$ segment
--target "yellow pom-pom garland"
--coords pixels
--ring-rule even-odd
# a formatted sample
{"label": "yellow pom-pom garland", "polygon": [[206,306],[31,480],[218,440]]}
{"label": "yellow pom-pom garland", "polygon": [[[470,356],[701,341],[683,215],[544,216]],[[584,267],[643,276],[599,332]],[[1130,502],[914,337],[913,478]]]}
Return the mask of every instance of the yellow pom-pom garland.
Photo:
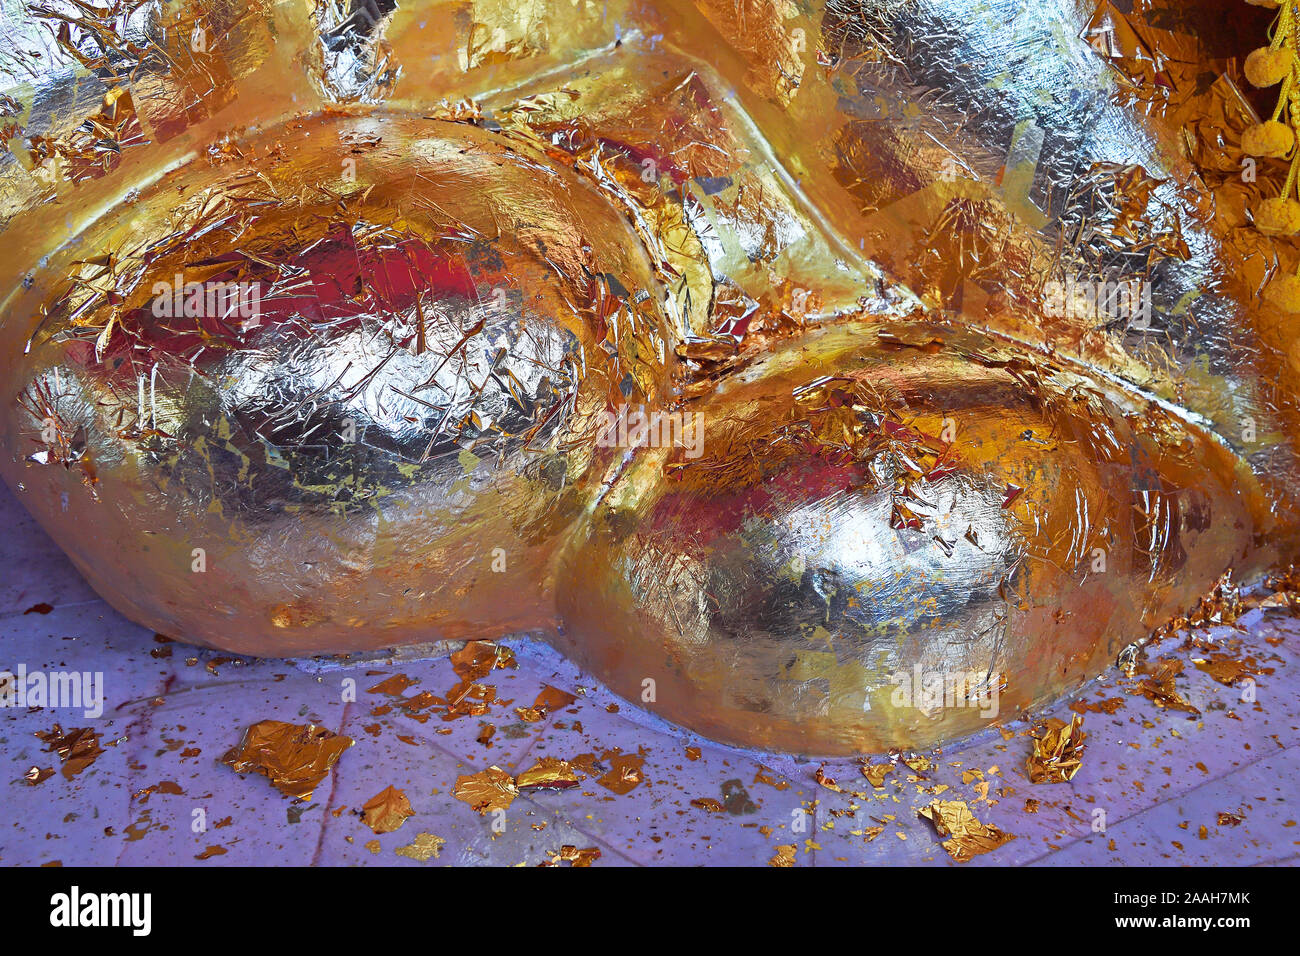
{"label": "yellow pom-pom garland", "polygon": [[[1300,48],[1297,43],[1296,0],[1248,0],[1251,4],[1280,9],[1270,31],[1270,46],[1252,51],[1242,67],[1247,81],[1260,89],[1282,83],[1276,106],[1269,119],[1246,129],[1242,134],[1241,147],[1244,153],[1260,157],[1292,158],[1288,173],[1279,196],[1262,200],[1252,209],[1255,226],[1263,235],[1280,237],[1300,234],[1300,195],[1297,191],[1297,174],[1300,169],[1300,150],[1295,148],[1300,121]],[[1265,301],[1288,313],[1300,313],[1300,270],[1299,266],[1295,273],[1285,273],[1274,278],[1263,291]]]}
{"label": "yellow pom-pom garland", "polygon": [[1284,274],[1272,280],[1265,289],[1263,295],[1265,301],[1289,313],[1295,313],[1300,312],[1300,276],[1289,274]]}
{"label": "yellow pom-pom garland", "polygon": [[1264,200],[1252,211],[1256,227],[1263,234],[1273,236],[1285,236],[1300,233],[1300,201],[1279,197]]}
{"label": "yellow pom-pom garland", "polygon": [[1290,126],[1275,120],[1270,120],[1249,127],[1242,133],[1241,146],[1244,152],[1260,157],[1284,158],[1289,154],[1295,143],[1295,135]]}
{"label": "yellow pom-pom garland", "polygon": [[1244,63],[1244,72],[1247,79],[1254,86],[1264,88],[1275,85],[1291,74],[1296,62],[1293,52],[1288,48],[1275,49],[1266,47],[1254,50],[1247,57]]}

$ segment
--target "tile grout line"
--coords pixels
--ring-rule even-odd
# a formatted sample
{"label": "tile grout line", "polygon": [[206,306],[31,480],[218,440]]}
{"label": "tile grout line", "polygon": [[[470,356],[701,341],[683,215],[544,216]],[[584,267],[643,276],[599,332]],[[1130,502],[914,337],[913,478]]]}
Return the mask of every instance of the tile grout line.
{"label": "tile grout line", "polygon": [[[337,763],[331,768],[330,779],[330,789],[323,807],[322,816],[315,849],[308,864],[313,867],[319,865],[319,859],[324,846],[324,842],[330,818],[330,808],[333,803],[338,783],[338,770]],[[344,700],[342,712],[340,716],[337,733],[343,735],[347,725],[349,709],[351,705],[350,701]]]}
{"label": "tile grout line", "polygon": [[[1153,810],[1162,808],[1175,799],[1184,799],[1205,787],[1225,779],[1232,775],[1240,773],[1264,761],[1288,752],[1292,748],[1282,748],[1273,754],[1264,755],[1246,764],[1233,766],[1221,774],[1160,802],[1153,803],[1136,812],[1121,818],[1116,825],[1124,824],[1134,820]],[[1018,866],[1028,866],[1055,854],[1063,852],[1079,843],[1091,840],[1095,834],[1087,836],[1081,836],[1067,842],[1056,850],[1049,850],[1039,856],[1014,864]]]}

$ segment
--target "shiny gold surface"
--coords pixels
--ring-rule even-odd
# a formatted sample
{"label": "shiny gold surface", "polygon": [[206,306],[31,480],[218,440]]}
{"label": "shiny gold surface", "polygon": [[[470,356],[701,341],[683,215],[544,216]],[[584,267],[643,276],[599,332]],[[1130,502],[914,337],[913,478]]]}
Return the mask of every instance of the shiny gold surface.
{"label": "shiny gold surface", "polygon": [[[174,637],[253,655],[337,652],[528,631],[546,637],[629,700],[725,741],[827,755],[939,743],[1075,689],[1209,590],[1229,568],[1247,578],[1294,554],[1300,359],[1290,314],[1260,291],[1300,260],[1296,244],[1252,209],[1291,185],[1286,160],[1245,154],[1256,115],[1237,62],[1261,44],[1271,13],[1239,4],[993,4],[740,3],[227,3],[9,6],[0,65],[0,219],[9,254],[0,266],[0,472],[100,594],[133,619]],[[221,300],[183,294],[220,286],[254,294],[252,316]],[[639,770],[629,764],[608,787],[636,786]],[[472,707],[473,667],[457,692]]]}

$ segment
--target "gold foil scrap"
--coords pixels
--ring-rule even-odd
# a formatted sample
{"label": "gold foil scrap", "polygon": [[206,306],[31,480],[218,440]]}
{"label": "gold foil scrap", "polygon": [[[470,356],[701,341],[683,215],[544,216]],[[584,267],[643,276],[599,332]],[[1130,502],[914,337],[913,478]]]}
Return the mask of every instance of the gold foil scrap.
{"label": "gold foil scrap", "polygon": [[572,845],[563,845],[558,852],[549,851],[550,861],[544,862],[538,866],[556,866],[567,861],[573,867],[588,867],[601,857],[601,851],[595,847],[580,849]]}
{"label": "gold foil scrap", "polygon": [[508,648],[489,642],[472,641],[467,643],[463,648],[450,655],[453,668],[462,681],[476,681],[486,676],[494,669],[518,667],[514,653]]}
{"label": "gold foil scrap", "polygon": [[1262,609],[1278,608],[1293,614],[1300,613],[1300,595],[1295,592],[1286,591],[1272,594],[1259,599],[1256,606]]}
{"label": "gold foil scrap", "polygon": [[[395,849],[396,854],[422,862],[426,862],[431,858],[439,858],[441,847],[446,843],[445,839],[429,833],[422,833],[417,835],[412,843]],[[377,844],[378,841],[371,841]],[[378,852],[377,848],[374,852]]]}
{"label": "gold foil scrap", "polygon": [[835,780],[824,773],[824,763],[815,771],[814,776],[815,781],[821,786],[831,791],[844,794],[855,797],[859,799],[866,799],[869,795],[841,787]]}
{"label": "gold foil scrap", "polygon": [[362,821],[376,834],[392,832],[400,828],[407,818],[415,814],[404,791],[389,786],[364,804],[362,810]]}
{"label": "gold foil scrap", "polygon": [[60,725],[56,723],[51,731],[37,732],[36,736],[47,744],[47,751],[56,752],[62,761],[62,772],[66,779],[71,779],[89,766],[104,752],[99,745],[100,734],[90,728],[75,728],[64,733]]}
{"label": "gold foil scrap", "polygon": [[553,790],[568,789],[578,786],[579,782],[577,775],[571,764],[564,760],[552,757],[542,757],[529,769],[520,774],[516,781],[516,785],[519,790]]}
{"label": "gold foil scrap", "polygon": [[442,718],[445,722],[468,716],[480,717],[488,713],[491,704],[497,700],[495,687],[471,681],[462,681],[447,694],[447,708]]}
{"label": "gold foil scrap", "polygon": [[1197,605],[1186,617],[1176,616],[1157,629],[1152,636],[1153,642],[1168,638],[1178,631],[1192,628],[1234,624],[1248,608],[1241,598],[1239,589],[1232,583],[1232,570],[1228,569],[1216,582],[1209,592],[1199,599]]}
{"label": "gold foil scrap", "polygon": [[299,725],[273,720],[264,720],[252,725],[245,731],[240,744],[222,756],[222,762],[241,774],[252,771],[266,776],[276,788],[289,797],[307,800],[345,750],[353,745],[353,739],[311,724]]}
{"label": "gold foil scrap", "polygon": [[374,694],[382,694],[394,697],[401,697],[407,689],[417,682],[403,674],[396,674],[367,689],[367,693]]}
{"label": "gold foil scrap", "polygon": [[618,795],[624,795],[635,789],[643,780],[642,766],[644,762],[644,756],[632,754],[608,752],[602,756],[602,762],[608,763],[612,768],[598,779],[597,783]]}
{"label": "gold foil scrap", "polygon": [[1083,714],[1088,712],[1103,713],[1110,715],[1114,714],[1124,703],[1124,697],[1114,697],[1094,702],[1076,700],[1069,705],[1069,709],[1077,713]]}
{"label": "gold foil scrap", "polygon": [[131,95],[125,87],[119,87],[105,92],[100,111],[88,117],[66,136],[51,138],[35,135],[27,139],[28,152],[34,167],[49,163],[52,172],[75,184],[104,175],[117,167],[121,163],[123,149],[147,143]]}
{"label": "gold foil scrap", "polygon": [[1274,593],[1267,595],[1253,597],[1248,604],[1265,609],[1278,608],[1293,614],[1300,613],[1300,573],[1294,565],[1289,565],[1286,570],[1270,575],[1265,582],[1265,586]]}
{"label": "gold foil scrap", "polygon": [[1069,724],[1057,718],[1051,718],[1034,735],[1033,750],[1027,761],[1027,772],[1031,783],[1061,783],[1070,781],[1080,769],[1087,735],[1082,729],[1083,720],[1082,715],[1074,713]]}
{"label": "gold foil scrap", "polygon": [[768,861],[768,865],[772,867],[793,867],[795,863],[796,844],[780,845],[775,847],[777,853]]}
{"label": "gold foil scrap", "polygon": [[1272,673],[1273,668],[1261,668],[1253,657],[1240,659],[1233,655],[1213,653],[1207,658],[1194,658],[1193,662],[1198,669],[1210,675],[1216,681],[1229,687],[1242,678],[1252,675]]}
{"label": "gold foil scrap", "polygon": [[936,800],[928,806],[917,811],[919,815],[929,820],[933,825],[939,837],[949,837],[942,845],[952,858],[960,863],[967,862],[974,857],[994,850],[1015,838],[1012,834],[1002,832],[994,825],[981,823],[973,815],[965,802]]}
{"label": "gold foil scrap", "polygon": [[36,766],[32,766],[21,778],[26,785],[35,786],[43,782],[54,774],[54,768],[40,768]]}
{"label": "gold foil scrap", "polygon": [[756,773],[753,783],[756,784],[762,783],[770,786],[779,791],[783,791],[789,789],[790,785],[789,781],[783,778],[779,778],[776,772],[760,765],[759,769]]}
{"label": "gold foil scrap", "polygon": [[924,775],[932,769],[933,764],[929,757],[922,755],[914,754],[901,757],[903,762],[916,773]]}
{"label": "gold foil scrap", "polygon": [[850,835],[861,836],[865,838],[863,842],[870,843],[884,832],[885,826],[875,826],[856,830],[850,830]]}
{"label": "gold foil scrap", "polygon": [[894,769],[893,765],[889,763],[881,764],[863,764],[861,768],[862,775],[869,781],[873,788],[878,789],[883,789],[884,785],[885,777],[892,773]]}
{"label": "gold foil scrap", "polygon": [[535,723],[544,720],[549,713],[566,708],[576,700],[576,696],[549,685],[545,685],[532,706],[528,708],[516,707],[516,712],[524,722]]}
{"label": "gold foil scrap", "polygon": [[1158,663],[1147,677],[1143,679],[1132,693],[1142,695],[1153,701],[1159,708],[1185,711],[1194,716],[1201,715],[1199,709],[1182,697],[1175,688],[1176,677],[1183,672],[1183,660],[1176,658],[1169,658]]}
{"label": "gold foil scrap", "polygon": [[511,776],[495,765],[477,774],[459,776],[453,791],[454,797],[468,804],[481,815],[508,808],[519,793],[519,789]]}
{"label": "gold foil scrap", "polygon": [[149,786],[138,791],[132,797],[138,800],[142,805],[147,803],[150,796],[155,793],[160,793],[172,795],[183,795],[183,791],[181,787],[173,781],[162,781],[157,784]]}

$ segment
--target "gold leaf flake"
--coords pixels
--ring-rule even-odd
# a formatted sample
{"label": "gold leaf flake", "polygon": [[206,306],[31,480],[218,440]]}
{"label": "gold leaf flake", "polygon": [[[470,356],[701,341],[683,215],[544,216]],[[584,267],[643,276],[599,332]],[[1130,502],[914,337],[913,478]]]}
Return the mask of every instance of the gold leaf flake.
{"label": "gold leaf flake", "polygon": [[618,795],[625,795],[637,787],[643,781],[642,766],[645,758],[632,754],[605,754],[601,760],[610,763],[611,769],[597,780],[600,785]]}
{"label": "gold leaf flake", "polygon": [[1049,719],[1044,727],[1034,733],[1034,747],[1027,763],[1028,776],[1032,783],[1058,783],[1070,781],[1081,767],[1081,760],[1085,747],[1086,733],[1082,730],[1083,716],[1075,712],[1069,724],[1056,718]]}
{"label": "gold leaf flake", "polygon": [[430,858],[438,858],[442,846],[446,843],[445,839],[429,833],[422,832],[417,835],[412,843],[398,848],[395,854],[426,863]]}
{"label": "gold leaf flake", "polygon": [[401,827],[405,820],[414,814],[408,799],[403,791],[390,786],[363,804],[362,821],[377,834],[392,832]]}
{"label": "gold leaf flake", "polygon": [[477,774],[459,776],[453,791],[454,797],[468,804],[483,816],[490,811],[503,810],[509,807],[519,792],[514,780],[510,775],[495,765]]}
{"label": "gold leaf flake", "polygon": [[252,725],[246,730],[239,745],[226,753],[221,760],[238,773],[257,772],[267,777],[275,787],[287,796],[307,800],[345,750],[355,743],[351,738],[311,724],[299,725],[273,720],[265,720]]}
{"label": "gold leaf flake", "polygon": [[588,867],[601,857],[601,851],[595,847],[580,849],[572,845],[563,845],[559,851],[548,851],[551,858],[549,862],[544,862],[539,866],[556,866],[564,862],[570,863],[572,867]]}
{"label": "gold leaf flake", "polygon": [[1014,835],[1002,832],[994,825],[980,823],[973,815],[965,802],[936,800],[928,806],[917,811],[919,815],[929,820],[940,837],[950,837],[941,844],[952,858],[960,863],[967,862],[975,856],[991,851],[1014,839]]}
{"label": "gold leaf flake", "polygon": [[1160,708],[1185,711],[1197,717],[1201,712],[1178,693],[1175,687],[1175,679],[1183,670],[1183,660],[1176,658],[1170,658],[1160,662],[1140,683],[1134,692],[1146,696]]}
{"label": "gold leaf flake", "polygon": [[901,759],[906,765],[915,772],[919,774],[924,774],[930,771],[932,767],[932,761],[927,756],[916,754],[901,757]]}
{"label": "gold leaf flake", "polygon": [[789,845],[777,845],[775,848],[777,852],[768,862],[768,865],[774,867],[793,867],[795,864],[796,845],[791,844]]}
{"label": "gold leaf flake", "polygon": [[486,676],[494,669],[518,667],[512,650],[492,643],[472,641],[467,643],[462,649],[453,653],[450,657],[455,672],[463,681],[474,682]]}
{"label": "gold leaf flake", "polygon": [[871,784],[874,789],[883,789],[885,777],[893,772],[894,766],[888,763],[882,764],[864,764],[861,769],[862,774]]}
{"label": "gold leaf flake", "polygon": [[576,700],[576,696],[549,685],[544,685],[543,689],[538,695],[533,705],[529,708],[517,707],[516,712],[524,722],[534,723],[542,721],[550,713],[567,707]]}
{"label": "gold leaf flake", "polygon": [[57,752],[63,763],[62,772],[65,778],[69,780],[92,764],[104,752],[99,745],[100,734],[90,728],[74,728],[64,733],[60,725],[56,723],[51,731],[37,732],[36,736],[46,743],[48,751]]}
{"label": "gold leaf flake", "polygon": [[519,790],[536,789],[558,790],[576,787],[579,782],[575,771],[569,762],[555,757],[542,757],[531,768],[520,774],[516,781],[516,785]]}

